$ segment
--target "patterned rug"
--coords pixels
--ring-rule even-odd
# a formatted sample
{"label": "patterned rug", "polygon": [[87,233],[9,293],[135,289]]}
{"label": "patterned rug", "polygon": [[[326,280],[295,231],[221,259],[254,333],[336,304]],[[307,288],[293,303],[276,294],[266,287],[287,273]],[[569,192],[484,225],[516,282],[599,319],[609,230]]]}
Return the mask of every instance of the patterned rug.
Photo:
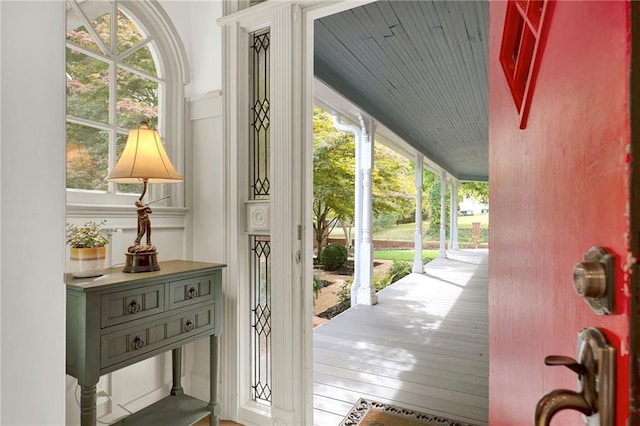
{"label": "patterned rug", "polygon": [[444,418],[436,415],[418,412],[382,403],[362,398],[360,398],[354,405],[340,425],[341,426],[420,426],[428,425],[441,426],[474,426],[466,423]]}

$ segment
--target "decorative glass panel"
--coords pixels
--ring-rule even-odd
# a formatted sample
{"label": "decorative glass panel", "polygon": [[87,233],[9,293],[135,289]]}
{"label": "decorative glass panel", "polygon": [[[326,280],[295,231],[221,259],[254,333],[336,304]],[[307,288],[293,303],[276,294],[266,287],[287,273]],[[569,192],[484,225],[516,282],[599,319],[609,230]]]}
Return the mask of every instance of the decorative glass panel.
{"label": "decorative glass panel", "polygon": [[252,188],[251,199],[268,199],[270,191],[269,171],[270,165],[269,157],[270,153],[270,140],[269,131],[270,113],[269,98],[270,94],[269,89],[270,70],[269,63],[269,51],[270,37],[269,31],[251,34],[251,79],[252,83],[251,94],[251,114],[250,118],[251,128],[251,160],[252,164],[251,175]]}
{"label": "decorative glass panel", "polygon": [[251,291],[251,324],[252,328],[251,339],[251,356],[252,360],[251,379],[252,400],[266,404],[271,404],[271,267],[270,257],[271,251],[270,238],[266,236],[251,236],[251,243],[252,250],[251,271],[252,286]]}

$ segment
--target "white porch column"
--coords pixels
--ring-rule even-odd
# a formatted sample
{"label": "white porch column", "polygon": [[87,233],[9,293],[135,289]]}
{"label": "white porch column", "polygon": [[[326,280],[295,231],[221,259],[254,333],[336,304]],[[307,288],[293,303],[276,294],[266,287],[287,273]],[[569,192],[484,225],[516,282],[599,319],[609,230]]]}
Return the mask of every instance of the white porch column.
{"label": "white porch column", "polygon": [[422,259],[422,203],[423,181],[423,155],[416,151],[415,174],[415,180],[416,194],[415,199],[416,203],[415,222],[414,247],[414,259],[412,272],[417,273],[424,273],[424,267]]}
{"label": "white porch column", "polygon": [[[361,267],[364,263],[361,257],[362,227],[362,201],[363,197],[362,178],[362,166],[361,162],[362,150],[362,129],[358,126],[352,125],[348,125],[341,123],[339,114],[333,114],[333,123],[335,128],[340,131],[353,133],[355,138],[355,190],[354,223],[354,275],[351,290],[351,302],[352,306],[358,303],[356,298],[357,290],[360,286]],[[351,242],[347,241],[347,245]]]}
{"label": "white porch column", "polygon": [[373,284],[373,254],[372,231],[372,170],[374,163],[373,157],[375,124],[373,119],[369,117],[365,118],[360,114],[360,121],[362,136],[361,162],[360,167],[362,174],[362,238],[359,249],[360,263],[360,283],[356,291],[355,299],[357,304],[373,305],[377,303],[377,297]]}
{"label": "white porch column", "polygon": [[455,178],[452,183],[452,187],[450,209],[450,236],[449,249],[455,250],[459,250],[458,237],[458,197],[459,181]]}
{"label": "white porch column", "polygon": [[446,258],[446,202],[447,180],[447,173],[443,170],[441,173],[441,198],[440,233],[439,257]]}

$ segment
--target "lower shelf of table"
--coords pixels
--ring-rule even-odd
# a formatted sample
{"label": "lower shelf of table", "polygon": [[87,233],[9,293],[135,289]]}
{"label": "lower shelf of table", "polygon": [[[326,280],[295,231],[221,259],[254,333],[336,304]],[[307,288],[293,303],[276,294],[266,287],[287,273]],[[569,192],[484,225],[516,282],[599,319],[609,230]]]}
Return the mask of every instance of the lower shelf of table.
{"label": "lower shelf of table", "polygon": [[159,426],[163,425],[172,426],[190,426],[211,414],[208,403],[185,394],[173,396],[171,395],[113,424],[112,426],[128,426],[132,425],[141,426]]}

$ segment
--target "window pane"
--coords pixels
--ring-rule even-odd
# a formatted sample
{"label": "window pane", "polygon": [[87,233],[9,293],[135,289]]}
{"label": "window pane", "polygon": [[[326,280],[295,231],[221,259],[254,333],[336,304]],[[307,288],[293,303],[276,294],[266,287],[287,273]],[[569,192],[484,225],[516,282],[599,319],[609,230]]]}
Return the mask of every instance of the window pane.
{"label": "window pane", "polygon": [[108,134],[106,131],[72,123],[67,123],[66,176],[68,188],[91,190],[107,190],[107,184],[104,180],[107,175],[108,166],[107,162],[108,146]]}
{"label": "window pane", "polygon": [[154,42],[135,16],[116,0],[67,0],[67,123],[82,122],[83,126],[69,123],[68,138],[68,188],[114,191],[120,193],[141,194],[143,184],[109,184],[102,181],[107,174],[109,165],[114,166],[126,143],[127,133],[124,129],[138,128],[141,121],[146,121],[154,128],[158,127],[158,109],[159,85],[166,83],[158,77],[157,50]]}
{"label": "window pane", "polygon": [[[96,53],[103,53],[97,44],[95,39],[87,29],[85,20],[80,17],[75,11],[69,7],[67,15],[67,41],[78,45]],[[96,32],[104,31],[100,23],[95,22],[94,29],[98,29]],[[109,34],[108,29],[108,23],[107,26],[107,35]]]}
{"label": "window pane", "polygon": [[67,48],[67,114],[73,116],[107,124],[109,116],[109,79],[108,64]]}
{"label": "window pane", "polygon": [[122,60],[122,63],[132,68],[137,69],[146,73],[153,76],[157,76],[158,74],[156,70],[155,62],[150,49],[148,45],[137,50]]}
{"label": "window pane", "polygon": [[270,71],[269,64],[270,52],[269,48],[270,40],[270,32],[264,32],[259,34],[253,34],[251,41],[251,77],[252,81],[251,104],[251,148],[252,174],[251,178],[253,191],[250,195],[254,199],[269,199],[270,191],[270,132],[269,128],[270,120],[270,108],[269,91]]}
{"label": "window pane", "polygon": [[129,18],[120,10],[118,10],[117,47],[117,52],[121,53],[125,51],[139,43],[144,39],[143,35]]}
{"label": "window pane", "polygon": [[253,253],[251,261],[251,320],[252,324],[251,347],[252,364],[251,373],[251,385],[252,399],[257,402],[270,405],[271,401],[271,269],[270,253],[271,249],[270,238],[266,236],[251,236],[251,244]]}
{"label": "window pane", "polygon": [[129,129],[139,127],[141,121],[147,120],[152,128],[156,128],[157,124],[158,84],[121,68],[118,68],[118,75],[117,90],[118,94],[116,110],[117,112],[117,126]]}

